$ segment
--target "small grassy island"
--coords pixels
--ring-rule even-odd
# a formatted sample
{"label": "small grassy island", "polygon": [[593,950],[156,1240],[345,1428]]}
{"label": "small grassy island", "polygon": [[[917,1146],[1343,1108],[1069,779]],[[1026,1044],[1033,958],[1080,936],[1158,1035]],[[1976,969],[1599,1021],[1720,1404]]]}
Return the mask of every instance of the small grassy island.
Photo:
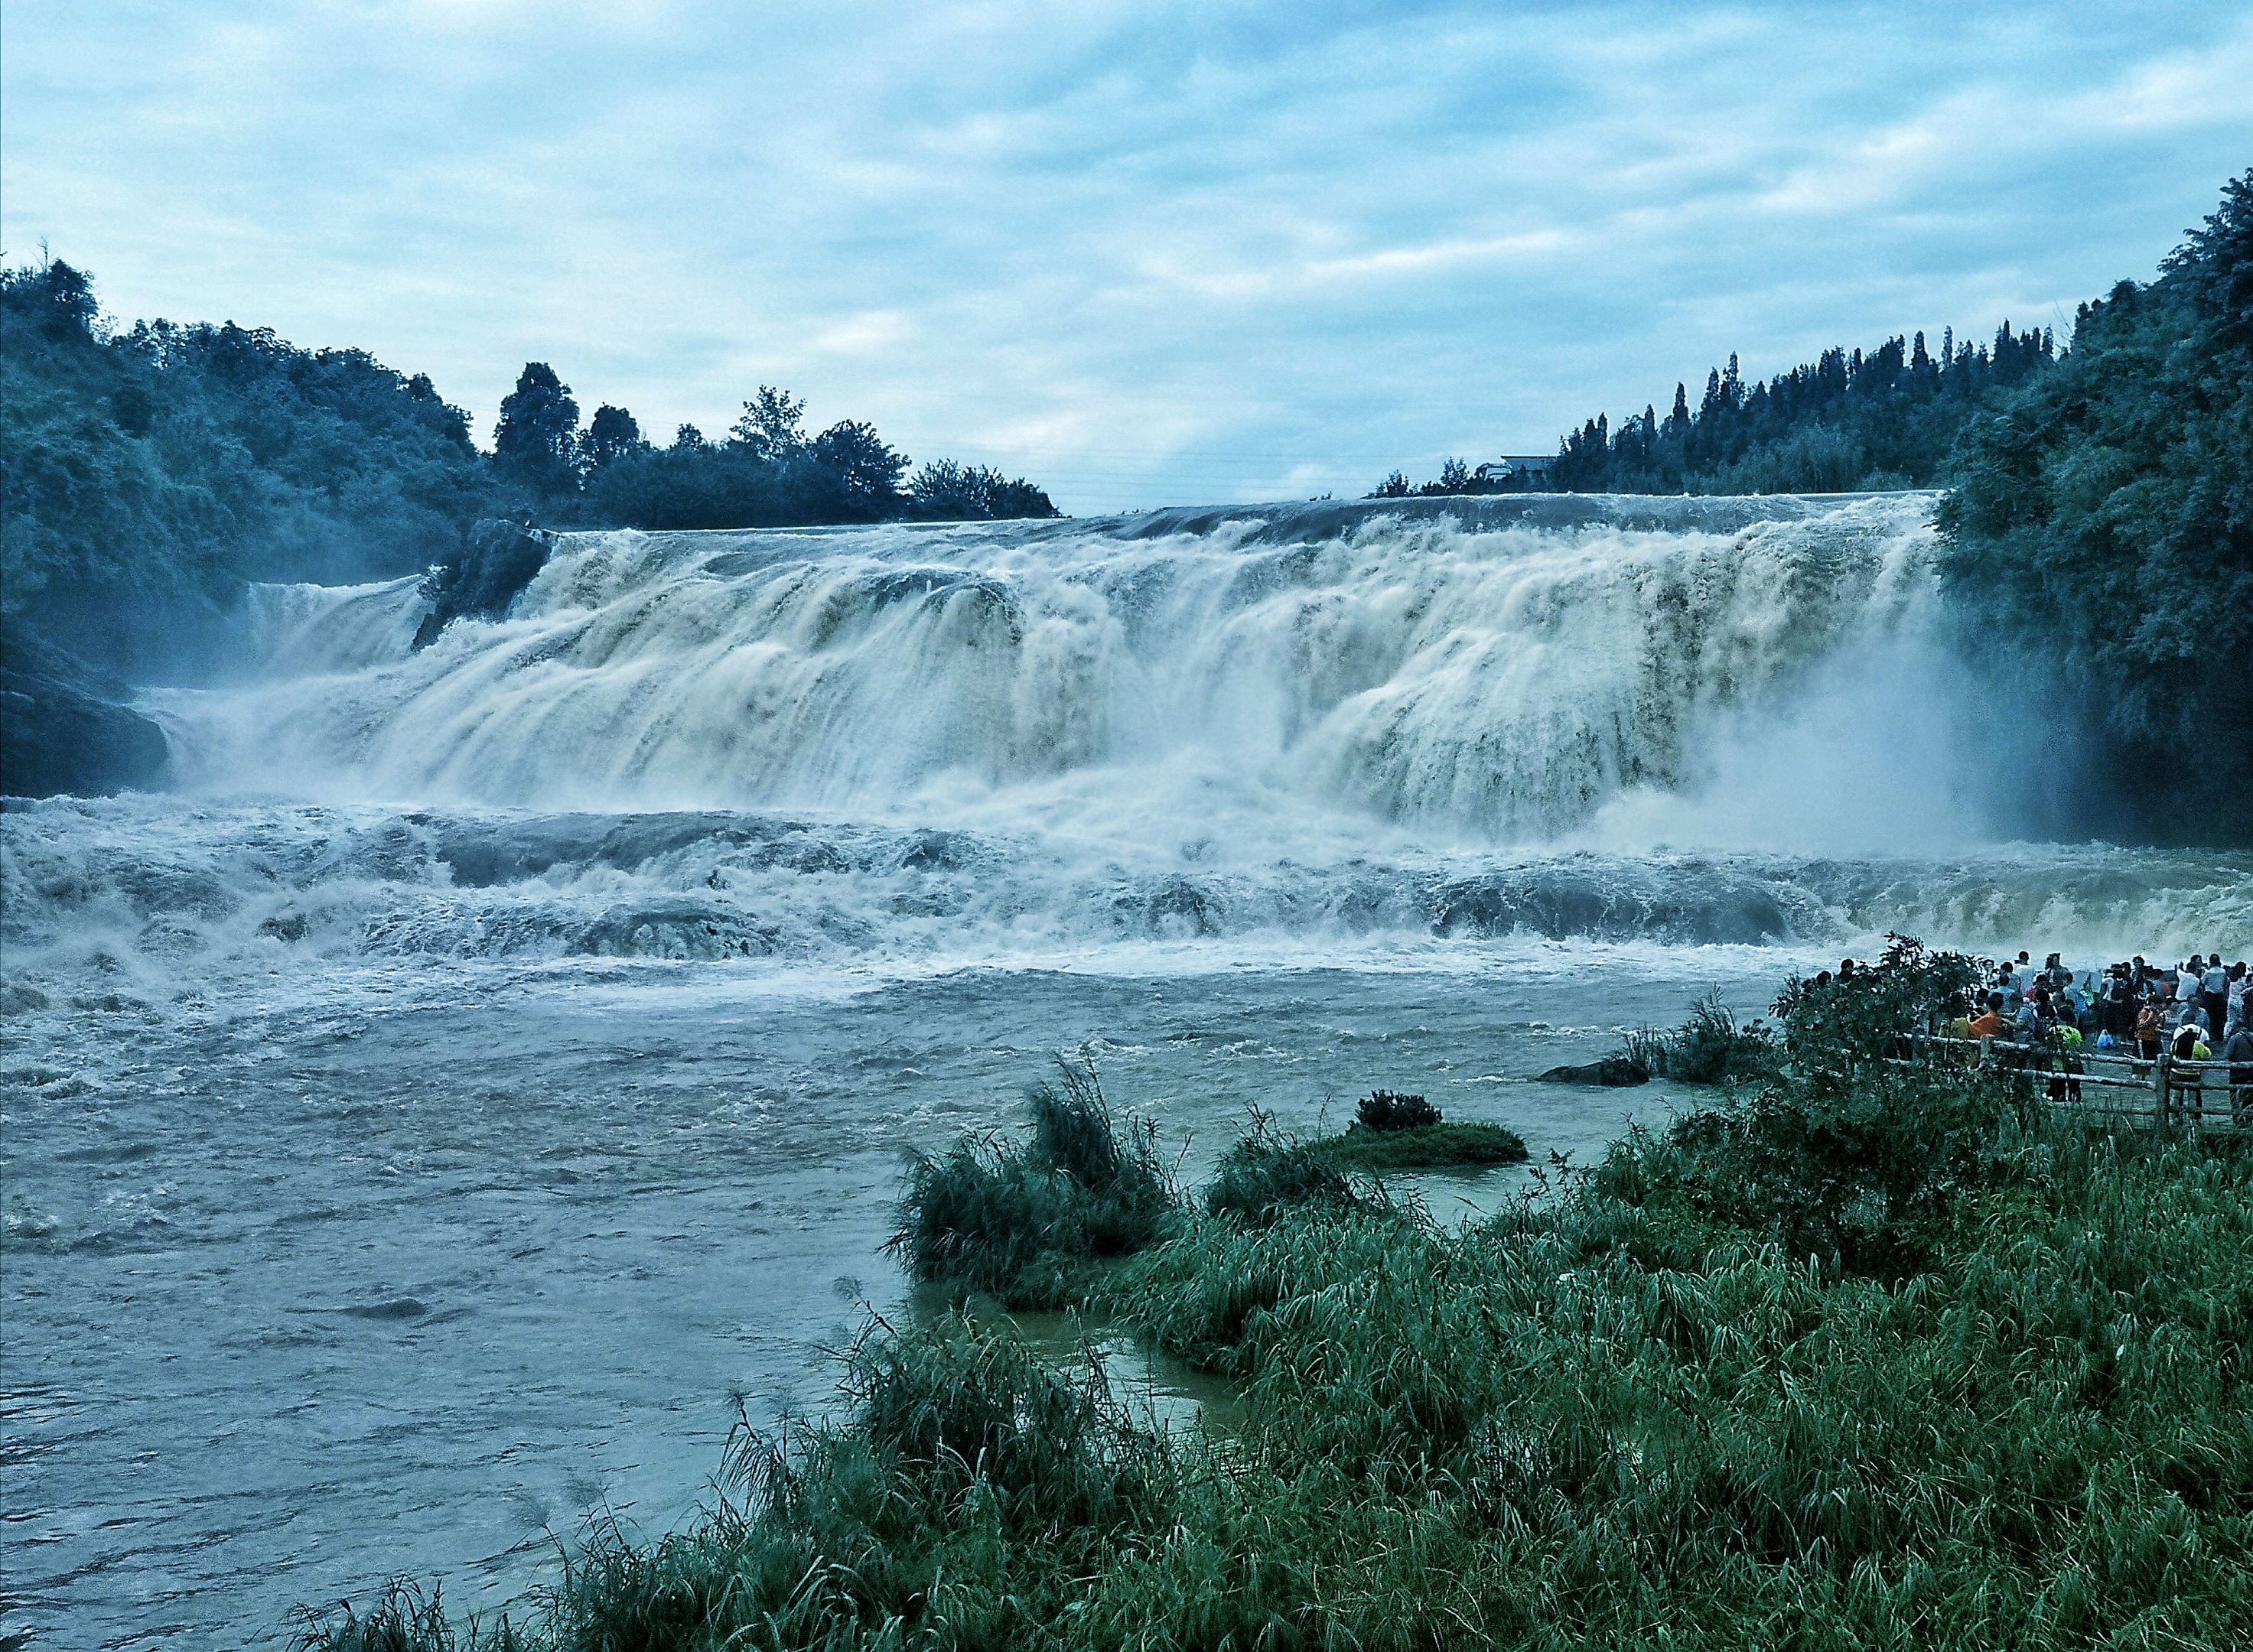
{"label": "small grassy island", "polygon": [[1636,1129],[1586,1173],[1564,1172],[1484,1225],[1447,1228],[1348,1168],[1354,1139],[1457,1127],[1432,1124],[1299,1144],[1257,1126],[1195,1199],[1175,1189],[1150,1126],[1113,1112],[1085,1071],[1036,1093],[1029,1140],[967,1142],[913,1172],[896,1247],[912,1273],[946,1293],[1097,1315],[1236,1385],[1241,1420],[1230,1432],[1151,1432],[1096,1375],[1060,1373],[1000,1321],[954,1313],[913,1330],[872,1328],[847,1360],[844,1414],[784,1444],[743,1431],[729,1453],[730,1497],[696,1528],[648,1546],[600,1531],[578,1551],[531,1625],[464,1627],[404,1586],[360,1616],[308,1622],[312,1648],[1129,1647],[2178,1648],[2253,1645],[2253,1159],[2230,1138],[2103,1132],[1995,1076],[1887,1066],[1885,1036],[1929,1012],[1962,979],[1958,961],[1902,944],[1877,970],[1785,992],[1768,1077],[1726,1087],[1660,1134]]}

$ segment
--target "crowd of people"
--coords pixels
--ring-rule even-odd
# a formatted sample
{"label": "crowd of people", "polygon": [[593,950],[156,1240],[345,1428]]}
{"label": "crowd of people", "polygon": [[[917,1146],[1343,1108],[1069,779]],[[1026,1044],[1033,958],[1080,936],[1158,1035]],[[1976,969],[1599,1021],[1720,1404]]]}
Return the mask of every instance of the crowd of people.
{"label": "crowd of people", "polygon": [[2253,1084],[2253,1028],[2247,1021],[2248,965],[2243,960],[2226,965],[2219,954],[2194,955],[2175,967],[2153,965],[2142,957],[2078,974],[2053,952],[2039,968],[2022,950],[2014,961],[1999,965],[1994,980],[1970,1003],[1959,1002],[1949,1032],[1958,1038],[2000,1041],[2077,1056],[2086,1050],[2113,1050],[2146,1061],[2155,1061],[2163,1050],[2180,1062],[2218,1060],[2231,1063],[2230,1083],[2235,1090]]}

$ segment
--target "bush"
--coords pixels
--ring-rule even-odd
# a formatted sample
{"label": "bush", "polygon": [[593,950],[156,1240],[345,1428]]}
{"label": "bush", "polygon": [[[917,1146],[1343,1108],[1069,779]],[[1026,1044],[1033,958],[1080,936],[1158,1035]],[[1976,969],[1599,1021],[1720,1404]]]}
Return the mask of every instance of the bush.
{"label": "bush", "polygon": [[1423,1128],[1441,1123],[1441,1113],[1420,1095],[1406,1095],[1379,1089],[1358,1102],[1356,1124],[1361,1128],[1378,1132]]}
{"label": "bush", "polygon": [[1748,1081],[1773,1072],[1779,1053],[1775,1034],[1759,1019],[1740,1027],[1716,990],[1693,1006],[1686,1021],[1671,1035],[1643,1028],[1626,1035],[1621,1058],[1646,1074],[1688,1084],[1710,1084]]}
{"label": "bush", "polygon": [[1034,1138],[1022,1148],[966,1139],[940,1158],[915,1157],[891,1249],[903,1256],[912,1277],[958,1291],[984,1290],[1014,1307],[1052,1307],[1067,1299],[1077,1273],[1090,1262],[1126,1255],[1154,1241],[1176,1217],[1180,1207],[1167,1169],[1155,1153],[1154,1127],[1145,1121],[1117,1119],[1107,1105],[1093,1068],[1059,1063],[1059,1081],[1037,1087],[1028,1098]]}

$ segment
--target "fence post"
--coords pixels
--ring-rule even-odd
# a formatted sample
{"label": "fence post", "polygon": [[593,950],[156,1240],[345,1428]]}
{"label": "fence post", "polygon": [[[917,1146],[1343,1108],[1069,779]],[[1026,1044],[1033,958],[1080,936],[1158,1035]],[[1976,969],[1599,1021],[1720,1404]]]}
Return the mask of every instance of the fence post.
{"label": "fence post", "polygon": [[2163,1043],[2153,1066],[2156,1101],[2156,1121],[2160,1131],[2164,1133],[2168,1124],[2172,1058],[2169,1048]]}

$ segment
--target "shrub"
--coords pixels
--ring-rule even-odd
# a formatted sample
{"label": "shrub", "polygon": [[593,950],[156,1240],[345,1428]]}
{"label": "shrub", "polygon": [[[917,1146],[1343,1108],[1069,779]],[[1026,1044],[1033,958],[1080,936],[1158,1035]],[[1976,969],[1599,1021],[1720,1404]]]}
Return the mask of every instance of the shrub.
{"label": "shrub", "polygon": [[1442,1122],[1440,1112],[1419,1095],[1407,1095],[1378,1089],[1358,1103],[1356,1121],[1359,1127],[1379,1133],[1427,1127]]}
{"label": "shrub", "polygon": [[1092,1260],[1122,1256],[1149,1244],[1174,1221],[1180,1206],[1166,1168],[1156,1155],[1154,1125],[1113,1114],[1092,1067],[1059,1063],[1059,1080],[1036,1087],[1028,1098],[1034,1136],[1023,1147],[966,1139],[939,1158],[915,1157],[891,1246],[918,1280],[989,1292],[1011,1307],[1050,1307],[1065,1300],[1077,1272]]}

